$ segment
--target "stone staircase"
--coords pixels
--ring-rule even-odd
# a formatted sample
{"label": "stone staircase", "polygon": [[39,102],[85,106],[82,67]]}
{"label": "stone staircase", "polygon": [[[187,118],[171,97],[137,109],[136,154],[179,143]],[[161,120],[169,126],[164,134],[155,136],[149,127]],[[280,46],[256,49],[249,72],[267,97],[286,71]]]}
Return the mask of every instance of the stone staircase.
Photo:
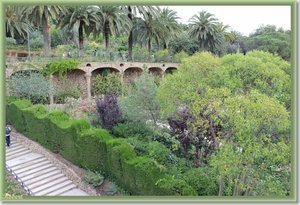
{"label": "stone staircase", "polygon": [[27,191],[30,195],[39,196],[88,196],[88,194],[79,188],[64,174],[52,163],[44,156],[40,154],[33,152],[19,143],[11,139],[11,146],[6,148],[6,166],[9,171],[11,171],[21,184],[29,189]]}

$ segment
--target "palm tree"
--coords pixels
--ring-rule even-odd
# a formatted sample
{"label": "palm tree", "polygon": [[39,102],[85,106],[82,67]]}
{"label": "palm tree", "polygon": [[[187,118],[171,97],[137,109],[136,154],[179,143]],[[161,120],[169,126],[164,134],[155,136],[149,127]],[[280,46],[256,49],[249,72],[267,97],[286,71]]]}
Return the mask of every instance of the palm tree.
{"label": "palm tree", "polygon": [[[100,22],[99,17],[97,14],[97,8],[94,6],[68,6],[66,7],[67,11],[66,14],[64,14],[60,15],[59,21],[58,23],[58,27],[61,28],[67,27],[67,29],[71,31],[74,27],[78,28],[79,50],[79,56],[82,56],[83,52],[84,30],[87,35],[93,30],[94,27],[96,31],[100,30]],[[91,27],[88,29],[86,28]]]}
{"label": "palm tree", "polygon": [[99,6],[99,10],[98,14],[100,15],[101,24],[100,27],[102,30],[101,32],[103,33],[105,40],[106,50],[108,55],[109,40],[110,35],[111,36],[115,36],[121,33],[121,31],[130,32],[132,26],[132,22],[130,20],[120,8],[121,7],[113,5],[115,6],[108,5],[110,6]]}
{"label": "palm tree", "polygon": [[164,49],[168,49],[168,45],[171,37],[172,36],[178,37],[181,33],[182,31],[182,27],[178,24],[177,20],[181,18],[177,16],[177,12],[170,10],[167,8],[163,8],[159,16],[159,23],[165,28],[161,30],[161,38],[163,42]]}
{"label": "palm tree", "polygon": [[148,51],[149,55],[149,60],[151,56],[152,44],[153,40],[155,40],[158,45],[159,43],[160,36],[160,32],[163,28],[162,29],[162,24],[158,23],[158,21],[149,13],[148,13],[144,16],[145,19],[140,18],[136,18],[135,17],[132,31],[136,36],[136,38],[135,39],[140,42],[147,42]]}
{"label": "palm tree", "polygon": [[215,34],[212,39],[214,40],[210,41],[209,41],[211,45],[212,49],[216,49],[218,56],[221,57],[221,53],[223,49],[224,50],[226,46],[227,45],[235,40],[233,33],[226,31],[230,28],[229,25],[224,25],[223,22],[219,22],[221,23],[217,23],[217,29]]}
{"label": "palm tree", "polygon": [[[26,22],[24,22],[20,19],[21,17],[18,11],[17,7],[13,6],[7,6],[5,10],[5,13],[6,37],[10,37],[15,38],[15,31],[16,33],[16,34],[22,36],[24,39],[26,35]],[[32,28],[30,25],[30,30],[32,30]]]}
{"label": "palm tree", "polygon": [[37,27],[42,24],[43,37],[44,43],[44,55],[45,57],[49,57],[50,52],[51,48],[50,25],[49,23],[51,18],[57,19],[59,15],[64,14],[66,10],[64,6],[21,6],[20,9],[22,13],[22,19],[33,23]]}
{"label": "palm tree", "polygon": [[213,17],[214,15],[209,13],[205,11],[200,11],[202,12],[198,12],[198,15],[193,15],[189,20],[189,33],[190,37],[195,39],[199,41],[199,47],[200,51],[204,51],[204,46],[208,38],[215,35],[217,28],[217,21],[219,20]]}
{"label": "palm tree", "polygon": [[246,53],[246,49],[243,41],[244,39],[243,35],[241,35],[243,34],[237,31],[232,31],[229,33],[233,36],[233,40],[230,43],[230,45],[228,45],[228,53],[236,53],[239,48],[245,55]]}
{"label": "palm tree", "polygon": [[[129,6],[121,6],[121,9],[129,11],[128,12],[128,17],[132,23],[135,16],[136,18],[137,14],[144,16],[148,14],[146,14],[147,12],[149,13],[154,17],[156,17],[159,10],[159,7],[157,6],[133,6],[127,5]],[[128,41],[128,60],[132,60],[133,41],[133,31],[131,30],[129,34]]]}

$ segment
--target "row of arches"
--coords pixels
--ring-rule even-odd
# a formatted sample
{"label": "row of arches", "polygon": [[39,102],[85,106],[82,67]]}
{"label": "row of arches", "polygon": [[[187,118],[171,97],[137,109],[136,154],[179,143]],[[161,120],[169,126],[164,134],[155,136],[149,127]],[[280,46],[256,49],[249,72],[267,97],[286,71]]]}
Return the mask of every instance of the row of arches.
{"label": "row of arches", "polygon": [[[65,79],[60,78],[58,73],[54,73],[49,77],[56,89],[68,89],[72,87],[76,88],[80,88],[81,92],[84,97],[91,98],[92,92],[91,90],[93,82],[97,75],[103,75],[104,72],[109,72],[121,74],[123,83],[128,83],[141,75],[143,71],[143,69],[139,67],[130,67],[126,69],[122,72],[116,68],[108,67],[100,67],[102,68],[97,68],[90,70],[78,69],[74,69],[68,72]],[[178,69],[174,67],[169,67],[164,71],[158,67],[152,67],[148,69],[148,72],[152,73],[154,76],[163,77],[168,74],[171,74]],[[25,70],[17,71],[12,74],[13,76],[19,72],[25,72]],[[28,73],[33,70],[27,70]]]}

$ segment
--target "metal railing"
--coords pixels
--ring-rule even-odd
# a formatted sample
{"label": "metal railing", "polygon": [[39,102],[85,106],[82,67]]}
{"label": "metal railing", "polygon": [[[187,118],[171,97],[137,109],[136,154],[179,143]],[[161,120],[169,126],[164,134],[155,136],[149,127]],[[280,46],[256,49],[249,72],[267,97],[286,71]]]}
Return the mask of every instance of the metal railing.
{"label": "metal railing", "polygon": [[29,188],[17,175],[6,163],[6,168],[14,177],[20,184],[25,191],[26,191],[29,196],[34,196],[34,194]]}

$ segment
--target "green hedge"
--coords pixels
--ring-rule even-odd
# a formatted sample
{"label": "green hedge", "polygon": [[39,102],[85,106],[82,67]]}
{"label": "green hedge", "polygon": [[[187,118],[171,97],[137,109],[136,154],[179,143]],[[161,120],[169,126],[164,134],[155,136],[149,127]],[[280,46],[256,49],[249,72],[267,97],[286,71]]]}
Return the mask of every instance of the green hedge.
{"label": "green hedge", "polygon": [[6,115],[7,122],[13,125],[17,131],[32,139],[53,152],[59,153],[65,158],[80,167],[94,171],[106,172],[117,184],[133,195],[140,195],[144,196],[157,195],[195,195],[196,191],[183,180],[175,179],[164,180],[164,183],[157,184],[157,182],[168,177],[166,168],[157,162],[156,159],[145,156],[141,157],[137,156],[132,145],[122,138],[114,138],[109,134],[107,130],[92,128],[86,120],[70,120],[68,116],[62,111],[54,111],[49,113],[43,106],[39,105],[32,106],[29,100],[17,100],[13,98],[7,98]]}

